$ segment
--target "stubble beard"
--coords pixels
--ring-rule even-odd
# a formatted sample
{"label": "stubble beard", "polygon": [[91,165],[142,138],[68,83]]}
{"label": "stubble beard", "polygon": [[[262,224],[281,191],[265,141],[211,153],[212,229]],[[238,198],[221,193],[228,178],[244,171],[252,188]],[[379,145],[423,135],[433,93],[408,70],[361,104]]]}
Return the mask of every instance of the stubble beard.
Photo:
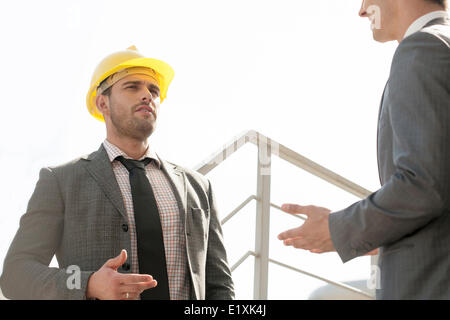
{"label": "stubble beard", "polygon": [[[154,132],[156,126],[156,122],[154,119],[153,121],[146,119],[140,119],[132,113],[129,117],[124,117],[119,115],[115,113],[115,108],[111,105],[110,113],[111,121],[116,130],[119,135],[131,138],[137,140],[142,141],[146,139]],[[151,117],[153,115],[148,115]]]}

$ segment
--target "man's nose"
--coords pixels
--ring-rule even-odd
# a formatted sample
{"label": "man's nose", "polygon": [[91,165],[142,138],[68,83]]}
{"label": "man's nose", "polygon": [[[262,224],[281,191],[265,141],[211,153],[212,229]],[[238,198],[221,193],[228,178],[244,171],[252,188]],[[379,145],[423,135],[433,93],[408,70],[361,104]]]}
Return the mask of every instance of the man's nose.
{"label": "man's nose", "polygon": [[141,100],[144,101],[149,102],[153,100],[153,97],[149,89],[148,88],[144,88],[142,91],[141,96]]}
{"label": "man's nose", "polygon": [[361,6],[360,10],[359,11],[359,16],[363,18],[366,17],[367,17],[367,12],[365,6],[365,0],[363,0]]}

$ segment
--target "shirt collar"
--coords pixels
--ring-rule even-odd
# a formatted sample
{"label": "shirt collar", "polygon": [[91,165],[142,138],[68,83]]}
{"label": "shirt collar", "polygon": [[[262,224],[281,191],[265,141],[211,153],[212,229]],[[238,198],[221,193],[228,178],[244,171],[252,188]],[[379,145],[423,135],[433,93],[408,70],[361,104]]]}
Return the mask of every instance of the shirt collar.
{"label": "shirt collar", "polygon": [[440,10],[442,11],[434,11],[427,14],[415,20],[407,30],[404,36],[404,38],[405,38],[419,31],[426,25],[431,21],[440,18],[448,18],[448,14],[446,11]]}
{"label": "shirt collar", "polygon": [[[111,163],[119,156],[124,156],[122,157],[129,159],[133,159],[129,156],[118,147],[110,142],[106,139],[105,139],[103,143],[103,145],[105,148]],[[144,155],[139,159],[137,160],[141,160],[146,158],[150,158],[155,161],[155,162],[159,169],[161,167],[161,163],[159,158],[155,152],[149,146],[146,151]]]}

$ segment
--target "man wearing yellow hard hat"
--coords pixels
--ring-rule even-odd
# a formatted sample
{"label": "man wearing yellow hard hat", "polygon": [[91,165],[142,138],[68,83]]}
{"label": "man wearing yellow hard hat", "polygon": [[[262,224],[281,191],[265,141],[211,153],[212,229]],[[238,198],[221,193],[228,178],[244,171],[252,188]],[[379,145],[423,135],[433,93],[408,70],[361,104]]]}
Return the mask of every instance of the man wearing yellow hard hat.
{"label": "man wearing yellow hard hat", "polygon": [[[88,111],[97,119],[105,122],[107,137],[97,151],[62,165],[42,169],[36,187],[5,260],[0,283],[4,295],[11,299],[171,299],[175,300],[194,299],[234,299],[234,287],[228,263],[214,197],[209,180],[197,173],[161,159],[149,145],[148,138],[155,129],[160,104],[165,98],[174,73],[169,65],[161,61],[144,57],[133,46],[126,50],[113,53],[102,60],[94,72],[86,99]],[[58,259],[59,268],[48,267],[53,255]]]}

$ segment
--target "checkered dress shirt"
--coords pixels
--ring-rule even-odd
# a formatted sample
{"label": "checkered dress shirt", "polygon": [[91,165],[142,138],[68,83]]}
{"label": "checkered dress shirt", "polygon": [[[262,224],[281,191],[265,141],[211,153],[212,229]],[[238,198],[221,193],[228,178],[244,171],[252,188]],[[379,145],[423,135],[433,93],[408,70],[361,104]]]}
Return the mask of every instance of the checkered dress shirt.
{"label": "checkered dress shirt", "polygon": [[[190,298],[190,286],[187,273],[186,248],[183,225],[181,221],[177,202],[170,183],[167,177],[161,169],[161,163],[157,155],[148,148],[141,160],[147,157],[153,159],[146,167],[146,174],[152,187],[159,211],[162,228],[165,251],[170,297],[171,300],[186,300]],[[128,218],[129,230],[131,245],[131,271],[139,274],[137,248],[136,229],[134,217],[133,204],[128,170],[116,159],[119,155],[125,158],[132,159],[129,156],[107,140],[103,143],[112,164],[113,171],[121,191]]]}

